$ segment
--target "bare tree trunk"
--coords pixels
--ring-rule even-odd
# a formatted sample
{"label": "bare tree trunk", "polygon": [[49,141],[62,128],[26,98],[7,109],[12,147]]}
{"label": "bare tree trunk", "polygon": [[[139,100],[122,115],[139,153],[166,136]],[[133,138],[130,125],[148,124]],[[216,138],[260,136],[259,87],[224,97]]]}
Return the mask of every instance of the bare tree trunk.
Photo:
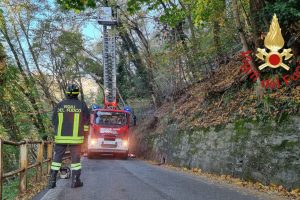
{"label": "bare tree trunk", "polygon": [[[233,12],[236,23],[236,26],[238,30],[240,38],[242,44],[243,52],[245,52],[249,51],[249,47],[247,42],[245,34],[241,25],[241,23],[239,13],[238,7],[237,0],[232,0]],[[255,66],[252,60],[250,62],[251,66],[255,68],[256,70],[257,71],[258,71]]]}
{"label": "bare tree trunk", "polygon": [[21,42],[17,31],[15,25],[13,21],[12,24],[14,31],[15,36],[21,52],[23,58],[27,71],[28,77],[29,75],[30,81],[34,84],[35,84],[35,80],[31,73],[31,71],[29,67],[29,63],[28,62],[23,48]]}
{"label": "bare tree trunk", "polygon": [[222,52],[221,44],[220,35],[220,28],[219,24],[217,20],[214,20],[213,23],[213,32],[214,44],[215,50],[217,53],[218,60],[221,56]]}
{"label": "bare tree trunk", "polygon": [[[232,0],[233,12],[236,23],[236,26],[238,30],[239,34],[243,49],[243,52],[245,52],[249,51],[249,49],[246,38],[245,34],[241,25],[241,23],[239,13],[238,7],[237,0]],[[257,81],[260,82],[260,75],[259,71],[253,61],[253,59],[249,60],[249,62],[252,67],[252,68],[258,75]]]}
{"label": "bare tree trunk", "polygon": [[253,34],[253,38],[255,46],[254,48],[257,49],[257,48],[262,46],[263,44],[263,42],[261,38],[260,40],[261,25],[259,22],[259,16],[258,18],[259,13],[262,9],[264,5],[264,1],[262,0],[251,0],[249,1],[250,7],[250,14],[251,26]]}
{"label": "bare tree trunk", "polygon": [[[191,50],[193,50],[188,47],[186,40],[187,36],[185,34],[183,30],[183,22],[180,23],[179,23],[171,30],[171,34],[173,37],[170,42],[172,45],[174,42],[174,40],[177,47],[178,43],[181,45],[185,52],[183,55],[183,57],[186,61],[185,67],[187,68],[182,70],[189,72],[188,74],[189,76],[189,82],[194,81],[195,75],[197,72],[196,66],[194,62],[194,58],[191,54]],[[188,85],[188,82],[187,83]]]}
{"label": "bare tree trunk", "polygon": [[37,114],[35,115],[30,115],[34,123],[38,130],[42,131],[40,132],[45,132],[45,128],[44,126],[42,117],[40,113],[40,110],[37,104],[36,98],[31,90],[33,90],[37,92],[37,90],[30,80],[27,76],[23,69],[17,53],[14,47],[8,34],[8,30],[7,29],[5,20],[3,15],[2,14],[2,19],[0,31],[3,35],[5,39],[8,44],[17,64],[17,66],[20,71],[21,75],[25,81],[25,85],[27,89],[25,89],[19,85],[17,85],[21,91],[27,98],[31,104],[32,108],[34,109]]}
{"label": "bare tree trunk", "polygon": [[239,34],[243,49],[244,52],[247,52],[249,49],[246,39],[243,29],[241,25],[241,23],[239,13],[238,7],[237,0],[232,0],[233,12],[236,23],[236,27],[237,27]]}
{"label": "bare tree trunk", "polygon": [[78,75],[80,76],[78,78],[80,89],[81,87],[80,92],[81,96],[81,100],[84,101],[85,100],[83,90],[81,78],[82,78],[80,74],[79,65],[79,64],[76,59],[76,70]]}
{"label": "bare tree trunk", "polygon": [[53,76],[57,76],[56,80],[60,88],[60,90],[62,98],[64,98],[66,93],[66,84],[60,71],[60,67],[56,58],[52,44],[50,44],[50,52],[51,56],[53,63],[52,61],[53,72]]}
{"label": "bare tree trunk", "polygon": [[187,6],[180,0],[179,1],[180,4],[187,14],[187,19],[189,28],[191,32],[191,38],[193,44],[196,40],[195,34],[194,25],[192,20],[191,11],[190,5],[187,5]]}
{"label": "bare tree trunk", "polygon": [[[187,15],[187,20],[189,28],[191,32],[191,49],[194,55],[197,55],[199,51],[200,47],[199,43],[197,43],[195,32],[195,28],[193,22],[192,16],[191,13],[192,13],[191,8],[189,3],[187,6],[180,0],[179,1],[179,2],[182,7],[185,11]],[[188,57],[188,59],[192,61],[189,62],[190,67],[189,65],[188,68],[192,74],[192,76],[190,76],[190,80],[191,78],[192,80],[198,77],[195,77],[196,73],[197,75],[197,69],[195,69],[196,65],[194,64],[197,62],[195,58],[195,56],[191,56],[193,57]]]}
{"label": "bare tree trunk", "polygon": [[142,60],[138,49],[136,45],[131,39],[127,31],[128,30],[122,31],[120,31],[120,36],[123,41],[125,47],[128,53],[130,53],[133,55],[133,59],[132,61],[136,67],[139,75],[141,76],[144,81],[145,79],[145,89],[148,89],[152,97],[153,101],[153,102],[155,105],[159,105],[161,103],[157,97],[155,91],[155,83],[152,71],[153,70],[149,69],[147,70]]}
{"label": "bare tree trunk", "polygon": [[23,32],[24,33],[27,44],[35,65],[39,73],[40,77],[40,84],[46,97],[46,100],[49,101],[50,105],[52,105],[53,108],[56,104],[52,96],[49,91],[49,87],[47,86],[47,82],[45,77],[39,66],[38,61],[32,46],[29,40],[29,37],[23,22],[21,18],[20,13],[18,13],[20,27]]}

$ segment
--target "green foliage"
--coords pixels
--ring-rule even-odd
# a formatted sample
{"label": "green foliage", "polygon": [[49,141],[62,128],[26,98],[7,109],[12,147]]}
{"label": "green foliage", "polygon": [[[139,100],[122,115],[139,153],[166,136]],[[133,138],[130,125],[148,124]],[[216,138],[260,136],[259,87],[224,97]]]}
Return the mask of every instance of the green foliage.
{"label": "green foliage", "polygon": [[[2,124],[0,124],[0,134],[1,138],[5,139],[9,138],[8,137],[7,129],[5,127],[4,128]],[[3,121],[2,117],[0,117],[0,121]]]}
{"label": "green foliage", "polygon": [[19,192],[18,186],[19,184],[19,178],[15,177],[16,178],[11,179],[3,184],[3,199],[7,200],[11,200],[15,199]]}
{"label": "green foliage", "polygon": [[80,51],[82,50],[83,43],[82,34],[77,32],[63,31],[56,41],[58,42],[57,49],[57,53],[66,53],[70,55],[75,55]]}
{"label": "green foliage", "polygon": [[146,0],[128,0],[127,3],[127,9],[131,15],[138,12],[142,10],[142,8],[146,6],[148,11],[154,10],[159,8],[160,2],[161,1],[154,0],[156,1]]}
{"label": "green foliage", "polygon": [[236,141],[243,140],[249,136],[251,130],[244,125],[248,122],[248,120],[240,119],[241,120],[237,120],[234,124],[235,135],[232,138],[232,140],[238,142]]}
{"label": "green foliage", "polygon": [[57,2],[61,7],[63,9],[68,10],[73,9],[77,12],[84,10],[87,8],[95,8],[96,6],[96,1],[94,0],[57,0]]}
{"label": "green foliage", "polygon": [[266,3],[264,10],[270,17],[270,20],[274,13],[278,16],[280,23],[283,23],[285,26],[294,22],[298,22],[300,19],[300,2],[297,0],[288,0],[290,1],[282,0],[271,0],[273,1],[267,0]]}
{"label": "green foliage", "polygon": [[[153,95],[163,100],[170,97],[189,85],[203,78],[211,66],[217,67],[221,66],[216,61],[218,57],[232,56],[230,51],[240,43],[233,17],[231,5],[222,0],[182,0],[178,1],[156,0],[130,0],[125,4],[119,5],[122,11],[120,17],[123,26],[118,29],[119,32],[128,33],[130,41],[120,37],[118,41],[122,40],[123,44],[127,42],[129,47],[126,51],[121,47],[122,55],[118,55],[118,87],[122,95],[126,99],[134,97],[139,98],[149,98]],[[33,18],[48,15],[41,21],[25,21],[26,17],[22,17],[26,26],[30,27],[29,34],[32,39],[33,48],[39,58],[46,76],[55,77],[54,82],[62,81],[76,80],[88,74],[95,76],[100,80],[104,76],[101,70],[100,52],[87,46],[83,37],[82,26],[73,22],[65,25],[61,18],[68,18],[69,12],[61,12],[48,8],[42,13],[36,13],[26,10],[27,14]],[[14,113],[15,122],[21,133],[21,138],[38,136],[38,131],[35,127],[29,113],[35,112],[31,104],[19,87],[26,85],[18,69],[10,63],[8,69],[0,78],[5,82],[0,84],[0,91],[3,97],[1,100],[0,105],[10,107]],[[266,4],[261,15],[267,18],[275,12],[283,23],[290,24],[299,20],[299,0],[265,0]],[[87,8],[96,8],[96,0],[57,0],[58,4],[65,10],[83,11]],[[32,82],[27,86],[23,88],[37,100],[36,105],[42,110],[49,110],[49,105],[44,102],[44,95],[39,85]],[[7,8],[0,15],[0,28],[8,27],[10,36],[21,61],[21,65],[24,65],[24,61],[12,30],[12,23],[5,18],[10,15]],[[265,97],[257,106],[259,120],[265,120],[267,115],[272,112],[275,105],[272,98]],[[248,35],[252,35],[252,31],[248,24],[247,17],[251,17],[249,1],[243,0],[239,2],[246,10],[239,9],[243,28]],[[9,137],[13,136],[5,125],[2,115],[0,118],[0,131],[2,136]],[[51,126],[49,118],[52,113],[43,113],[41,115],[48,132]],[[35,69],[31,56],[26,55],[30,69]],[[112,5],[117,1],[99,1],[103,5],[107,4]],[[40,77],[32,72],[33,79],[39,84]],[[217,48],[214,46],[215,38],[220,38],[220,43]],[[83,48],[88,48],[96,56],[90,56]],[[0,48],[0,57],[5,56],[5,50]],[[155,88],[152,92],[145,88],[150,85]],[[29,1],[29,5],[40,6],[34,1]],[[231,97],[224,95],[224,101],[229,102]],[[132,62],[136,58],[140,58],[138,64]],[[288,102],[282,103],[288,106],[282,108],[291,108]],[[135,45],[137,50],[133,52],[130,48]],[[249,36],[249,44],[254,41]],[[146,65],[142,70],[138,67]],[[279,120],[286,118],[284,114]],[[17,26],[17,32],[22,33]],[[20,33],[20,39],[25,41]],[[25,51],[28,52],[28,48],[24,46]],[[12,64],[16,61],[11,58]],[[220,29],[216,33],[216,27]],[[101,92],[93,95],[101,95]],[[135,31],[140,28],[140,32]],[[261,32],[265,30],[257,30]]]}
{"label": "green foliage", "polygon": [[[3,189],[3,199],[8,200],[15,200],[19,193],[19,178],[18,176],[14,176],[4,180]],[[31,189],[33,187],[35,187],[35,181],[31,181],[34,180],[35,180],[36,172],[36,168],[32,168],[28,170],[26,175],[27,177],[27,187]],[[45,164],[41,166],[43,167],[43,171],[44,173],[47,169],[47,165]]]}
{"label": "green foliage", "polygon": [[273,151],[279,151],[279,152],[290,149],[294,149],[292,148],[296,146],[300,144],[298,143],[300,142],[296,141],[283,140],[280,144],[276,145],[275,145],[271,147]]}
{"label": "green foliage", "polygon": [[184,21],[186,17],[186,12],[185,12],[181,9],[177,7],[172,7],[165,10],[165,14],[161,15],[160,18],[161,22],[168,24],[171,27],[176,27],[176,25]]}
{"label": "green foliage", "polygon": [[[19,161],[18,163],[19,157],[19,147],[8,145],[4,145],[3,149],[4,155],[3,160],[4,164],[3,169],[4,169],[4,173],[9,172],[15,170],[19,168]],[[12,177],[5,180],[4,179],[3,190],[3,199],[14,199],[17,195],[19,191],[18,190],[19,181],[18,177]]]}
{"label": "green foliage", "polygon": [[204,0],[202,1],[196,1],[195,5],[192,9],[192,14],[194,17],[195,18],[194,23],[198,25],[203,25],[208,22],[215,20],[221,20],[224,16],[223,17],[226,8],[225,7],[225,1],[215,0]]}
{"label": "green foliage", "polygon": [[119,63],[117,65],[117,72],[118,88],[124,100],[126,101],[126,99],[132,97],[135,91],[134,90],[133,80],[130,78],[131,76],[128,72],[126,68],[126,62],[124,57],[122,56],[124,55],[120,55]]}
{"label": "green foliage", "polygon": [[165,8],[165,12],[160,18],[161,21],[167,24],[171,27],[176,27],[177,24],[182,23],[184,22],[186,18],[189,14],[189,11],[184,9],[178,5],[173,5],[168,8]]}
{"label": "green foliage", "polygon": [[19,165],[19,161],[18,163],[19,157],[19,147],[8,145],[4,145],[3,149],[4,155],[3,159],[4,163],[4,171],[7,172],[9,172],[18,169]]}
{"label": "green foliage", "polygon": [[91,63],[91,61],[90,60],[85,58],[82,54],[83,46],[83,41],[82,34],[78,32],[67,31],[63,31],[58,37],[56,40],[57,44],[54,51],[54,56],[62,60],[61,64],[60,62],[61,68],[57,70],[64,75],[64,79],[66,80],[62,80],[66,83],[78,80],[81,76],[80,70],[79,67],[84,65],[82,64],[87,64],[89,65],[89,69],[95,65],[95,63]]}
{"label": "green foliage", "polygon": [[146,8],[148,12],[163,9],[164,11],[159,18],[161,22],[167,24],[171,27],[175,27],[178,23],[180,23],[184,21],[187,15],[187,14],[179,5],[175,4],[165,4],[165,2],[156,0],[155,1],[145,0],[129,0],[127,3],[128,8],[126,9],[130,12],[129,13],[133,14],[137,13],[141,11],[143,7],[147,7]]}
{"label": "green foliage", "polygon": [[[22,84],[22,80],[19,79],[20,75],[17,69],[13,66],[9,66],[6,71],[6,72],[3,76],[6,80],[4,85],[0,86],[0,91],[2,90],[3,91],[2,95],[4,96],[4,100],[9,103],[9,104],[12,108],[14,112],[13,114],[15,118],[15,123],[20,130],[21,135],[19,136],[22,138],[28,138],[28,136],[33,137],[38,137],[38,135],[39,131],[33,125],[31,117],[29,117],[28,113],[34,112],[30,103],[26,98],[23,93],[20,92],[18,84]],[[45,112],[42,116],[43,118],[44,116],[44,122],[45,124],[49,123],[49,119],[46,114]],[[32,88],[28,88],[29,92],[33,90]],[[10,130],[8,134],[13,134]],[[40,105],[42,107],[42,103],[39,103]],[[39,94],[34,94],[37,95]]]}
{"label": "green foliage", "polygon": [[103,77],[103,71],[101,70],[102,66],[98,65],[100,64],[98,63],[94,60],[88,57],[82,56],[80,56],[79,59],[82,65],[85,66],[85,72],[90,73],[96,74],[100,77]]}

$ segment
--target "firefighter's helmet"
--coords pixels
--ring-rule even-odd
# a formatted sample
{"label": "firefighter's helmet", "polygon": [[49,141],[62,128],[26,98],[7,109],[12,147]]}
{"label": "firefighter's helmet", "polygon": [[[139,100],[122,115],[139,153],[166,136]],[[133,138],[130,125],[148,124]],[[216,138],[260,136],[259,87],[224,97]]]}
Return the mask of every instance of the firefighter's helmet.
{"label": "firefighter's helmet", "polygon": [[78,96],[79,94],[79,88],[76,84],[72,84],[68,86],[66,92],[67,96]]}

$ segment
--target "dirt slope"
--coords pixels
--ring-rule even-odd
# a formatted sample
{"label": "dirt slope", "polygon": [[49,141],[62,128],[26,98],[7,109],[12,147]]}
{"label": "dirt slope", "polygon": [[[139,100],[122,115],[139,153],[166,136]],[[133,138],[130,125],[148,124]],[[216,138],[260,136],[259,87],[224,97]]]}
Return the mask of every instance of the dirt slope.
{"label": "dirt slope", "polygon": [[243,57],[239,55],[235,55],[228,64],[221,66],[214,72],[212,76],[193,85],[188,88],[172,102],[167,102],[160,107],[155,113],[156,117],[161,118],[168,115],[168,123],[172,123],[176,121],[179,127],[183,129],[197,127],[206,127],[224,124],[231,122],[237,119],[244,118],[258,120],[272,117],[280,120],[288,114],[298,112],[300,100],[300,81],[295,81],[291,86],[273,90],[269,89],[262,89],[256,85],[239,70],[242,63]]}

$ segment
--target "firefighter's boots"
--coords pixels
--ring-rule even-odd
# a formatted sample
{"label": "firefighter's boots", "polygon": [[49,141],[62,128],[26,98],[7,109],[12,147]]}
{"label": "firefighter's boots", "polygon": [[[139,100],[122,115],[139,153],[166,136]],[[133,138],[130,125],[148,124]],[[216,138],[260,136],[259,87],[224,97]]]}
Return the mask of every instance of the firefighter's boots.
{"label": "firefighter's boots", "polygon": [[58,171],[56,170],[51,170],[50,173],[49,181],[48,186],[49,189],[55,188],[56,186],[56,178]]}
{"label": "firefighter's boots", "polygon": [[72,174],[72,181],[71,188],[82,187],[83,185],[83,183],[80,179],[80,175]]}

